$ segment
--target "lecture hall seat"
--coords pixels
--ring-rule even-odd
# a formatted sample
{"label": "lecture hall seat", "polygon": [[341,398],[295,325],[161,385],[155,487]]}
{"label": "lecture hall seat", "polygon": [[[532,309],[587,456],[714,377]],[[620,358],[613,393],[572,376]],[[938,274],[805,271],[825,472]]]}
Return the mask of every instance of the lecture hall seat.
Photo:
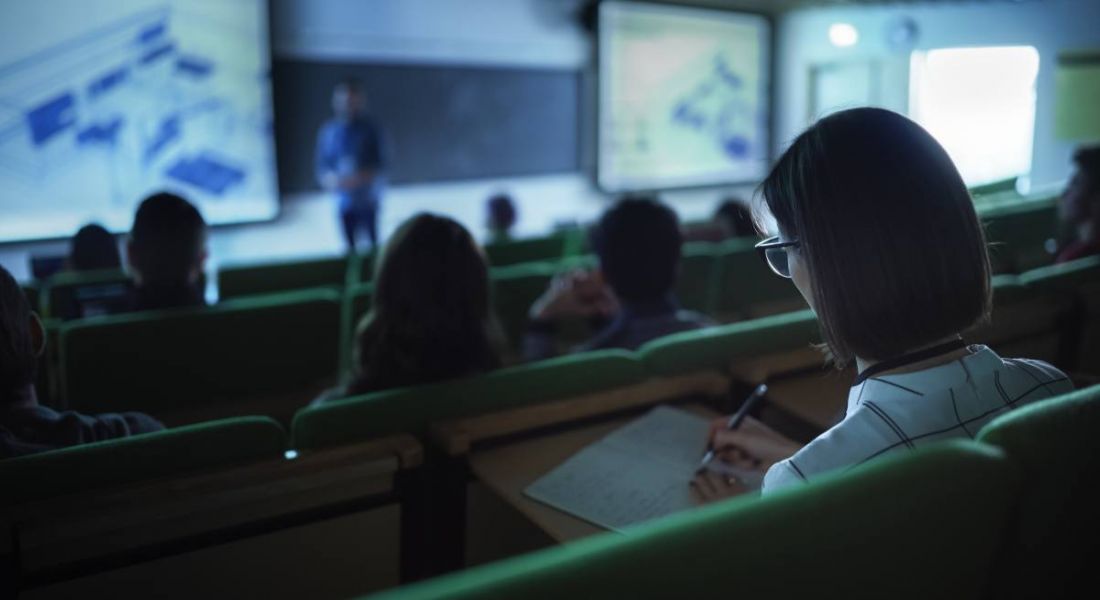
{"label": "lecture hall seat", "polygon": [[348,261],[346,257],[327,257],[314,259],[276,262],[264,264],[240,265],[228,265],[220,266],[217,273],[219,300],[226,300],[245,296],[249,296],[319,287],[343,288],[346,284],[349,273]]}
{"label": "lecture hall seat", "polygon": [[341,297],[336,291],[317,289],[229,301],[213,307],[144,312],[68,323],[60,331],[61,396],[70,408],[84,412],[142,410],[173,424],[244,414],[264,414],[288,421],[293,412],[335,381],[338,376],[341,328]]}
{"label": "lecture hall seat", "polygon": [[1015,468],[999,450],[972,442],[953,441],[877,461],[847,472],[827,475],[803,487],[781,491],[767,498],[742,497],[646,524],[620,534],[608,533],[373,596],[379,600],[468,600],[617,597],[632,598],[789,598],[820,597],[857,598],[985,598],[990,569],[1022,483]]}
{"label": "lecture hall seat", "polygon": [[1100,556],[1100,517],[1096,516],[1100,497],[1095,479],[1100,467],[1100,386],[1094,386],[1055,398],[1041,401],[1009,412],[986,425],[976,436],[979,441],[1002,448],[1009,458],[1021,468],[1024,482],[1006,541],[1002,544],[991,598],[1038,598],[1082,597],[1094,586],[1095,557]]}

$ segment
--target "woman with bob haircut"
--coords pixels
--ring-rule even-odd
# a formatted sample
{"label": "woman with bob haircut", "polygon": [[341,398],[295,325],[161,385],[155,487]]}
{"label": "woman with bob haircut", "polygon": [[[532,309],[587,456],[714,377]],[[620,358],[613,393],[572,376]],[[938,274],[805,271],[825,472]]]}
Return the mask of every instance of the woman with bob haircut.
{"label": "woman with bob haircut", "polygon": [[[780,233],[756,246],[775,274],[791,279],[817,315],[827,350],[839,368],[854,361],[859,374],[851,388],[843,420],[804,446],[749,418],[732,432],[715,423],[710,444],[732,466],[765,470],[764,494],[830,471],[852,467],[884,455],[949,438],[972,438],[983,425],[1010,409],[1072,390],[1066,374],[1041,361],[1002,358],[987,346],[965,344],[963,333],[988,317],[991,306],[990,268],[983,232],[966,187],[946,152],[924,129],[901,115],[878,108],[857,108],[827,116],[801,134],[779,160],[761,186],[764,198]],[[692,482],[704,501],[739,491],[737,480],[706,472]]]}
{"label": "woman with bob haircut", "polygon": [[357,327],[354,352],[355,356],[350,383],[342,389],[327,393],[315,402],[401,387],[433,383],[487,372],[499,367],[502,338],[491,311],[488,267],[480,248],[466,229],[451,218],[429,214],[420,214],[406,221],[383,249],[376,277],[372,308]]}

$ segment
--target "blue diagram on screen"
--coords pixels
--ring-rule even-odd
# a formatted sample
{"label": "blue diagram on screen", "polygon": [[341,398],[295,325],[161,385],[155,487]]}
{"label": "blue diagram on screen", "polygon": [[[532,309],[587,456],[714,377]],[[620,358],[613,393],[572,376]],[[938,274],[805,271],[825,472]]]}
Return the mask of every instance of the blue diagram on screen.
{"label": "blue diagram on screen", "polygon": [[[251,7],[253,21],[257,12],[255,3],[182,2],[175,0],[133,11],[130,4],[105,4],[117,13],[110,21],[76,29],[77,33],[25,54],[0,57],[8,62],[0,66],[0,184],[12,196],[2,199],[5,212],[28,215],[25,225],[32,228],[32,208],[65,210],[60,197],[87,199],[77,209],[104,220],[128,221],[137,202],[153,190],[169,187],[185,193],[221,222],[263,217],[270,207],[251,209],[246,204],[223,212],[209,206],[245,198],[274,201],[269,77],[266,32],[242,17],[240,7]],[[13,237],[6,229],[0,239]]]}
{"label": "blue diagram on screen", "polygon": [[710,138],[732,159],[744,159],[750,156],[751,142],[744,132],[751,130],[755,113],[751,105],[751,90],[747,90],[742,78],[728,64],[722,55],[718,54],[712,59],[711,68],[700,82],[676,103],[669,119],[676,125],[690,129]]}

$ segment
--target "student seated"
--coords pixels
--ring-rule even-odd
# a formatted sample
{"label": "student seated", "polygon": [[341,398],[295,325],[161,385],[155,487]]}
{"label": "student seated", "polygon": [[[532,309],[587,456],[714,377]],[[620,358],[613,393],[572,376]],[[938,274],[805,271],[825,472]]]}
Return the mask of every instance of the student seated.
{"label": "student seated", "polygon": [[135,311],[204,306],[204,265],[207,257],[206,240],[206,224],[198,210],[186,200],[176,195],[162,192],[151,196],[142,202],[136,214],[128,245],[128,259],[134,277],[135,289],[131,309]]}
{"label": "student seated", "polygon": [[72,271],[90,271],[118,269],[122,268],[121,257],[116,240],[106,229],[95,223],[81,227],[72,239],[67,264],[67,268]]}
{"label": "student seated", "polygon": [[[68,272],[70,276],[61,275],[59,279],[64,282],[59,291],[50,294],[48,304],[49,317],[65,320],[78,319],[113,314],[127,311],[131,302],[131,286],[122,273],[121,258],[116,240],[106,229],[97,224],[88,224],[79,229],[71,241],[69,254],[64,259],[63,273]],[[118,273],[116,278],[101,279],[98,275],[87,278],[72,277],[70,273],[91,273],[105,271]],[[47,285],[52,288],[58,281],[50,281]]]}
{"label": "student seated", "polygon": [[1059,215],[1071,238],[1058,249],[1055,262],[1062,263],[1089,256],[1100,254],[1100,146],[1078,149],[1073,158],[1076,168],[1068,186],[1061,196],[1059,206]]}
{"label": "student seated", "polygon": [[354,364],[351,380],[344,388],[326,393],[318,401],[402,387],[443,381],[487,372],[499,366],[502,337],[491,313],[488,267],[479,247],[465,228],[450,218],[422,213],[403,224],[383,249],[374,285],[373,306],[360,323],[356,331]]}
{"label": "student seated", "polygon": [[712,321],[703,315],[681,309],[673,291],[678,273],[682,242],[677,216],[671,209],[651,198],[625,198],[605,213],[594,231],[593,243],[600,265],[599,271],[591,273],[571,273],[555,278],[550,287],[534,304],[529,312],[530,322],[524,344],[524,355],[527,360],[545,359],[555,354],[555,329],[559,320],[578,317],[608,319],[609,323],[594,337],[574,350],[579,352],[611,348],[635,349],[647,341],[673,333],[713,325]]}
{"label": "student seated", "polygon": [[24,455],[61,447],[121,437],[163,429],[163,425],[151,417],[140,413],[105,414],[89,416],[71,412],[58,412],[38,404],[34,383],[39,359],[43,353],[46,339],[42,323],[31,309],[22,291],[8,271],[0,267],[0,458]]}
{"label": "student seated", "polygon": [[756,237],[757,233],[751,212],[744,201],[735,197],[729,197],[720,203],[711,220],[707,222],[687,225],[683,229],[684,242],[720,242],[728,239],[743,237]]}
{"label": "student seated", "polygon": [[[990,266],[983,232],[966,187],[946,152],[928,133],[907,118],[882,109],[862,108],[835,113],[809,128],[786,150],[761,187],[768,207],[778,223],[779,234],[757,245],[773,272],[792,281],[816,313],[828,349],[838,367],[855,361],[859,374],[851,387],[844,418],[836,425],[803,447],[750,418],[732,432],[717,423],[710,443],[726,461],[741,467],[766,470],[762,491],[767,493],[810,479],[822,473],[852,467],[883,455],[950,438],[971,438],[989,421],[1013,408],[1070,391],[1073,387],[1064,373],[1041,361],[1003,358],[986,346],[965,344],[964,332],[989,316],[991,299]],[[738,489],[737,482],[708,472],[693,482],[703,499],[713,499]]]}
{"label": "student seated", "polygon": [[487,244],[499,243],[509,241],[513,239],[511,231],[517,220],[517,211],[513,199],[507,193],[496,193],[487,200],[487,217],[486,222],[489,233]]}

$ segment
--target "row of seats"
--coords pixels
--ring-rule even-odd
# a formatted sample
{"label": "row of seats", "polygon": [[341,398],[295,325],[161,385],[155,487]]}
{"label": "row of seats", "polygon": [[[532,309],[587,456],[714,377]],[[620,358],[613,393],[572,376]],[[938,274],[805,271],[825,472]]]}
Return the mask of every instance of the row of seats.
{"label": "row of seats", "polygon": [[374,596],[380,600],[547,598],[620,596],[641,598],[806,597],[810,596],[925,598],[1006,598],[1065,597],[1086,593],[1086,572],[1099,547],[1094,506],[1100,498],[1088,480],[1100,465],[1100,446],[1094,433],[1100,425],[1100,386],[1005,414],[978,433],[976,442],[948,442],[830,476],[763,500],[746,497],[636,528],[626,535],[606,535],[504,561]]}
{"label": "row of seats", "polygon": [[[371,281],[374,264],[374,254],[360,256],[323,258],[255,265],[225,265],[218,270],[219,297],[226,299],[314,287],[344,288]],[[751,317],[757,299],[731,300],[739,295],[728,293],[746,287],[738,280],[743,274],[754,276],[760,269],[748,240],[733,240],[730,244],[689,243],[684,250],[683,274],[679,291],[687,307],[709,313],[735,313],[747,311]],[[992,208],[981,210],[981,216],[986,225],[995,271],[999,273],[1017,273],[1048,264],[1051,258],[1045,244],[1056,232],[1058,224],[1055,202],[1048,198],[997,202]],[[578,229],[546,237],[493,243],[484,247],[491,267],[504,267],[526,263],[546,262],[554,264],[583,255],[585,246],[583,233]],[[45,316],[65,314],[78,289],[124,284],[128,281],[123,272],[89,274],[61,274],[45,284],[43,291],[28,285],[28,293]],[[765,283],[763,290],[750,292],[768,303],[774,297],[790,299],[786,286],[777,291]]]}
{"label": "row of seats", "polygon": [[[372,253],[360,256],[327,258],[256,265],[227,265],[218,269],[219,296],[224,299],[304,288],[328,286],[336,287],[351,286],[372,280],[376,255]],[[554,262],[579,254],[583,237],[580,231],[571,230],[550,236],[488,243],[484,248],[490,267],[502,267],[516,264],[549,261]]]}
{"label": "row of seats", "polygon": [[[1100,385],[1003,416],[978,434],[979,443],[953,442],[875,463],[763,500],[744,498],[640,527],[625,536],[605,535],[392,592],[391,598],[511,598],[618,593],[658,598],[680,592],[715,597],[736,583],[740,593],[806,595],[822,589],[843,590],[861,598],[872,588],[903,596],[1024,597],[1070,589],[1086,555],[1078,545],[1098,543],[1090,511],[1097,498],[1086,478],[1099,466],[1095,430],[1100,424]],[[421,463],[427,455],[409,435],[388,436],[379,427],[338,448],[306,450],[320,440],[303,439],[293,460],[280,459],[288,441],[282,428],[268,419],[243,417],[0,462],[0,478],[12,486],[0,501],[5,529],[15,536],[0,546],[0,563],[20,569],[8,583],[28,587],[68,581],[155,558],[161,561],[191,553],[176,574],[194,577],[194,554],[257,537],[270,546],[275,533],[298,530],[292,539],[300,544],[302,527],[321,528],[326,520],[394,505],[400,510],[379,516],[402,524],[395,538],[378,522],[356,526],[357,554],[379,545],[404,561],[430,556],[446,543],[432,498],[446,498],[447,472]],[[288,583],[275,566],[287,562],[295,573],[316,561],[318,546],[298,546],[288,555],[256,548],[265,578],[280,586]],[[499,423],[516,422],[516,403],[494,402],[482,410],[503,415]],[[405,581],[440,570],[400,564]],[[401,427],[410,433],[425,426],[405,412]],[[849,577],[852,557],[859,557],[860,578]],[[108,530],[114,537],[89,542],[84,538]],[[228,580],[204,579],[206,586],[232,585]],[[248,580],[250,565],[244,564],[234,574]],[[529,428],[555,424],[552,418],[524,425]],[[392,577],[357,590],[397,583]],[[371,452],[362,449],[366,438],[377,444]],[[308,496],[312,502],[304,512],[298,503]],[[484,384],[469,396],[493,391]],[[506,427],[486,435],[515,434]],[[306,580],[318,586],[312,567]],[[180,535],[200,538],[182,544]],[[547,370],[545,384],[556,381]]]}
{"label": "row of seats", "polygon": [[[319,392],[337,382],[353,319],[366,310],[368,290],[353,292],[349,309],[344,296],[329,288],[231,300],[212,308],[126,315],[66,323],[53,332],[56,339],[60,406],[91,412],[110,410],[143,410],[177,423],[249,413],[266,414],[287,422],[291,415]],[[1044,358],[1071,370],[1097,364],[1096,332],[1100,327],[1100,258],[1092,257],[1066,264],[1042,268],[1018,276],[1002,275],[994,279],[995,308],[993,321],[972,334],[972,341],[988,342],[1002,352]],[[816,339],[816,323],[808,309],[677,335],[652,343],[648,348],[672,347],[663,361],[653,361],[654,349],[640,351],[641,362],[665,376],[673,364],[684,370],[749,356],[771,346],[804,347]],[[509,378],[511,373],[539,372],[542,363],[510,368],[488,377]],[[596,354],[565,360],[563,364],[583,364]],[[514,280],[523,283],[532,273],[519,273]],[[508,268],[523,272],[534,267],[527,265]]]}

